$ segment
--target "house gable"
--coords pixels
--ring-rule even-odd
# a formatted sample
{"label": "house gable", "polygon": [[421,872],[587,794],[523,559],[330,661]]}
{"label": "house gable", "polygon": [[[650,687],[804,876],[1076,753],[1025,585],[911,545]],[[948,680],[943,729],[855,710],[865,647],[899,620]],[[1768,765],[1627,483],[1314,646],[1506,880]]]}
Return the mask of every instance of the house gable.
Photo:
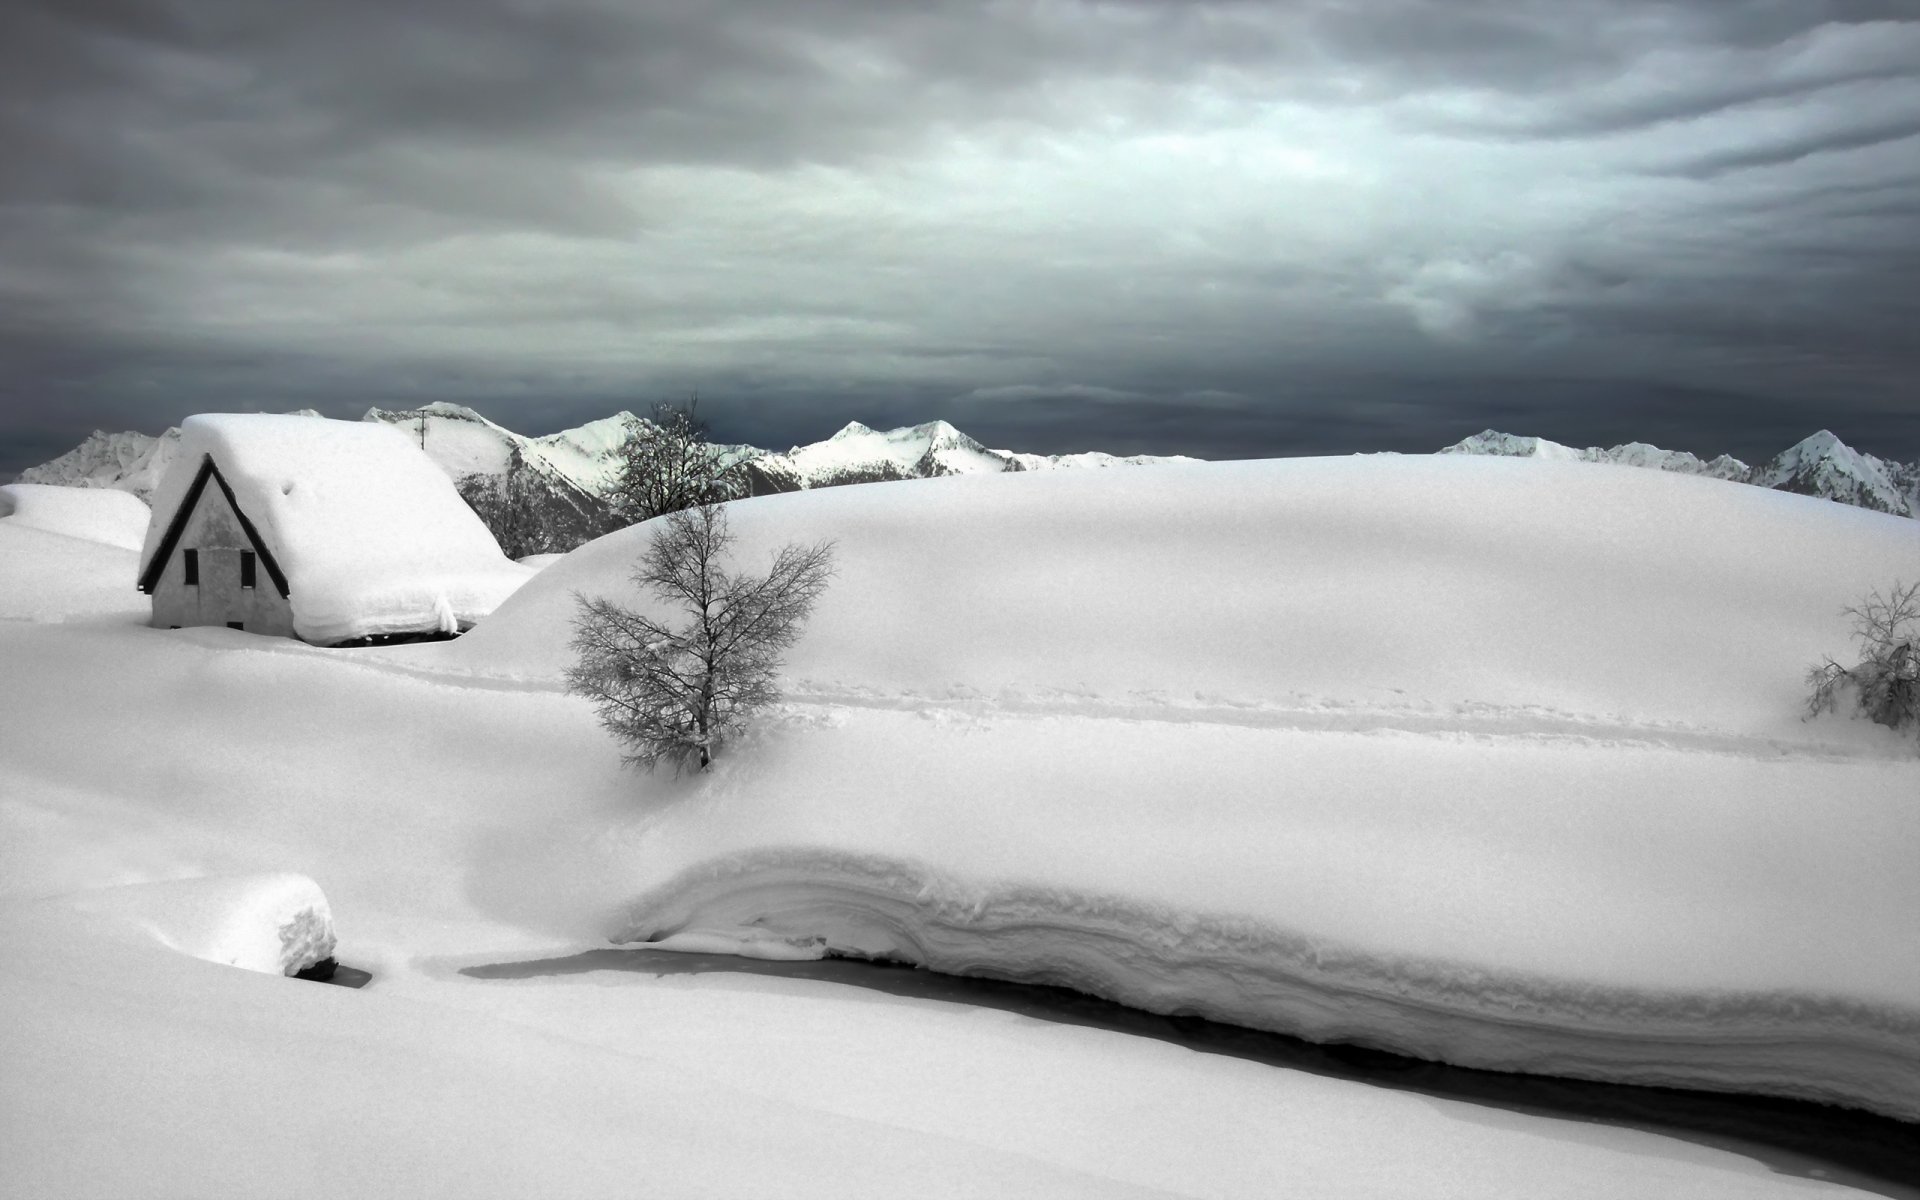
{"label": "house gable", "polygon": [[220,472],[209,453],[203,456],[202,462],[186,493],[171,517],[167,528],[138,581],[138,590],[145,594],[152,594],[196,508],[210,478],[217,485],[280,596],[286,599],[290,594],[285,575],[248,516],[239,504],[232,489]]}

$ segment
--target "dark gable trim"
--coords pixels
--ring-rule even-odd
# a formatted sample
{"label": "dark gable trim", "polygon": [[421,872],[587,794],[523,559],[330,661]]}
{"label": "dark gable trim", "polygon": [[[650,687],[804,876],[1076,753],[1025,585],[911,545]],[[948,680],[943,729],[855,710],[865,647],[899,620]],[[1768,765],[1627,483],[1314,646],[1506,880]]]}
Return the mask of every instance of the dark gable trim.
{"label": "dark gable trim", "polygon": [[238,503],[233,491],[209,454],[204,456],[198,472],[173,516],[161,541],[138,581],[138,591],[150,595],[171,558],[187,522],[199,501],[210,477],[218,485],[282,598],[289,597],[288,584],[274,557],[259,535],[256,528]]}

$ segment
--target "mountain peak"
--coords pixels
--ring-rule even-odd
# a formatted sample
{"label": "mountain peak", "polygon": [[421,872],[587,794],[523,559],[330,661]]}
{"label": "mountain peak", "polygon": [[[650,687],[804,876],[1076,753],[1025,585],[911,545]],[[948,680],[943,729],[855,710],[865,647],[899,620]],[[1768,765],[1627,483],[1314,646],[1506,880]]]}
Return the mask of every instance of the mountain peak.
{"label": "mountain peak", "polygon": [[1818,430],[1756,469],[1724,454],[1706,462],[1687,452],[1665,450],[1647,443],[1631,442],[1605,449],[1594,447],[1577,450],[1537,438],[1519,437],[1488,429],[1443,449],[1441,453],[1552,458],[1646,468],[1738,482],[1822,498],[1895,515],[1920,516],[1920,464],[1890,463],[1852,449],[1830,430]]}
{"label": "mountain peak", "polygon": [[827,440],[834,441],[872,435],[875,431],[857,420],[850,421]]}

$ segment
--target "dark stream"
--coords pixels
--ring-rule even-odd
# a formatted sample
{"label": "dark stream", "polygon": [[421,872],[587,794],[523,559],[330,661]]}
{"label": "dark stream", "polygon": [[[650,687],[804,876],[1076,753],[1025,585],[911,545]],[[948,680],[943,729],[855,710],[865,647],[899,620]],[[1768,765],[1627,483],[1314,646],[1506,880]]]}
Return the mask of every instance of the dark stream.
{"label": "dark stream", "polygon": [[465,967],[461,974],[478,979],[519,979],[617,969],[659,976],[725,972],[816,980],[866,988],[898,996],[958,1003],[1171,1042],[1199,1052],[1221,1054],[1325,1076],[1540,1116],[1588,1121],[1666,1135],[1755,1158],[1781,1174],[1826,1180],[1904,1200],[1920,1200],[1920,1126],[1855,1110],[1781,1098],[1621,1085],[1455,1067],[1355,1045],[1327,1045],[1197,1018],[1155,1015],[1061,988],[940,974],[902,964],[859,960],[773,961],[639,949],[604,948],[560,958]]}

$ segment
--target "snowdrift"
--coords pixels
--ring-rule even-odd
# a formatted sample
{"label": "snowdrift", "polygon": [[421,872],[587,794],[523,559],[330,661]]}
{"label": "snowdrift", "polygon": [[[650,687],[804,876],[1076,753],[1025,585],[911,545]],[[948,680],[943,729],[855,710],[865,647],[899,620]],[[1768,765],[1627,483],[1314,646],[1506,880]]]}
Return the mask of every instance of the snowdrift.
{"label": "snowdrift", "polygon": [[63,621],[92,618],[144,619],[149,605],[136,589],[137,553],[150,516],[145,503],[120,491],[13,483],[0,489],[0,620]]}
{"label": "snowdrift", "polygon": [[139,550],[152,514],[146,504],[133,495],[116,490],[79,488],[18,483],[0,486],[0,519],[6,520],[11,528],[30,528],[129,550]]}
{"label": "snowdrift", "polygon": [[[1920,901],[1920,766],[1910,742],[1863,722],[1799,720],[1805,666],[1846,646],[1841,606],[1892,576],[1920,576],[1920,542],[1900,519],[1710,480],[1586,464],[1382,456],[927,481],[749,500],[732,507],[743,562],[756,562],[785,540],[837,539],[840,574],[790,663],[793,699],[782,723],[736,747],[705,779],[638,783],[645,811],[611,852],[630,893],[609,931],[618,940],[732,941],[749,952],[876,953],[966,972],[1070,985],[1150,1008],[1375,1045],[1468,1065],[1806,1096],[1920,1120],[1920,956],[1906,928]],[[418,668],[518,686],[552,686],[563,666],[574,591],[630,595],[624,576],[648,534],[644,527],[609,536],[552,565],[464,640],[406,656]]]}

